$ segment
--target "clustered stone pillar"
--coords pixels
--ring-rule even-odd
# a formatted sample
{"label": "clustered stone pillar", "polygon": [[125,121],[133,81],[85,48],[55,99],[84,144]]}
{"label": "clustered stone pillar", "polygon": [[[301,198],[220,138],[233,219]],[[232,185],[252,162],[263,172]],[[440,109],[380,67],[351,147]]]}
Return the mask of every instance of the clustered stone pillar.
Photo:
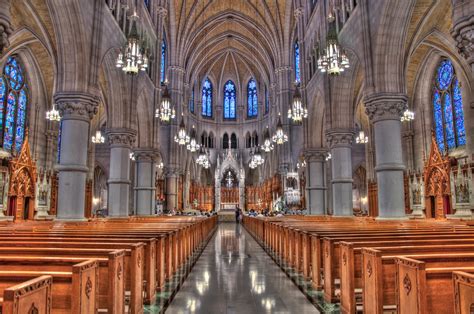
{"label": "clustered stone pillar", "polygon": [[108,129],[106,133],[110,147],[110,170],[108,184],[108,208],[110,217],[125,217],[129,215],[130,193],[130,186],[131,182],[130,177],[130,158],[131,148],[136,138],[136,131],[125,128],[115,128],[113,129]]}
{"label": "clustered stone pillar", "polygon": [[81,220],[85,219],[84,215],[85,203],[85,187],[87,172],[88,172],[87,163],[89,139],[89,129],[90,121],[98,109],[98,98],[92,95],[84,93],[64,93],[55,94],[55,101],[62,118],[61,136],[60,159],[57,169],[59,171],[58,180],[58,203],[57,218],[65,220]]}
{"label": "clustered stone pillar", "polygon": [[325,163],[325,159],[327,155],[327,151],[324,149],[309,149],[305,151],[305,156],[307,163],[307,188],[306,186],[307,194],[307,206],[309,215],[326,215],[326,184]]}
{"label": "clustered stone pillar", "polygon": [[365,100],[366,112],[374,127],[376,162],[375,172],[376,170],[378,189],[378,204],[379,218],[386,219],[397,219],[405,217],[404,185],[403,184],[403,172],[405,168],[403,161],[401,137],[401,116],[407,107],[407,99],[406,95],[400,94],[384,94],[369,95]]}
{"label": "clustered stone pillar", "polygon": [[136,211],[137,215],[144,216],[156,214],[154,211],[155,207],[155,193],[156,189],[155,184],[155,172],[157,153],[155,149],[138,149],[134,152],[136,160],[136,182],[135,191]]}
{"label": "clustered stone pillar", "polygon": [[333,216],[353,216],[352,186],[353,182],[352,175],[352,158],[351,153],[354,134],[353,130],[343,129],[332,129],[327,132],[327,139],[331,152],[332,157],[331,166],[332,179],[331,183],[332,187],[332,198]]}
{"label": "clustered stone pillar", "polygon": [[166,169],[166,195],[167,209],[168,211],[177,210],[178,202],[178,179],[179,177],[177,168],[170,168]]}

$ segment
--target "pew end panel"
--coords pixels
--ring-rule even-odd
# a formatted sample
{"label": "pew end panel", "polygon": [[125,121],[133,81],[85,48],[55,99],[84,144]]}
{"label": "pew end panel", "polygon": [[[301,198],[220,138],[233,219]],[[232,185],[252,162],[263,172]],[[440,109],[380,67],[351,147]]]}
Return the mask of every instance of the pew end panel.
{"label": "pew end panel", "polygon": [[402,314],[407,313],[426,313],[426,291],[425,287],[426,275],[425,264],[424,262],[404,257],[397,257],[395,261],[397,273],[396,277],[397,297],[397,305],[398,313]]}
{"label": "pew end panel", "polygon": [[455,309],[455,314],[470,314],[474,312],[474,274],[470,273],[462,272],[458,271],[454,271],[453,274],[454,294],[455,300],[454,299]]}
{"label": "pew end panel", "polygon": [[3,314],[16,314],[27,313],[50,314],[52,306],[52,276],[46,275],[32,279],[20,284],[11,287],[4,290],[4,297],[1,309]]}
{"label": "pew end panel", "polygon": [[99,275],[98,262],[95,260],[89,260],[73,266],[73,283],[72,306],[72,313],[88,314],[89,313],[96,313],[98,309],[99,281]]}
{"label": "pew end panel", "polygon": [[362,267],[363,291],[363,301],[364,313],[371,314],[383,313],[383,293],[381,293],[383,286],[383,280],[381,277],[382,261],[381,256],[381,252],[373,249],[366,249],[362,249]]}

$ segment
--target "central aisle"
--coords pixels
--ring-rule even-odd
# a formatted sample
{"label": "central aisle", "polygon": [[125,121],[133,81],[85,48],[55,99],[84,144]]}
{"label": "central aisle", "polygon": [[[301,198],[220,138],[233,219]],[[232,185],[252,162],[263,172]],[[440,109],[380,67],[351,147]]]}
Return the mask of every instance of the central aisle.
{"label": "central aisle", "polygon": [[204,313],[208,314],[233,313],[243,313],[247,314],[260,313],[319,313],[316,309],[287,277],[244,228],[238,224],[228,223],[220,223],[216,233],[211,240],[168,309],[165,313]]}

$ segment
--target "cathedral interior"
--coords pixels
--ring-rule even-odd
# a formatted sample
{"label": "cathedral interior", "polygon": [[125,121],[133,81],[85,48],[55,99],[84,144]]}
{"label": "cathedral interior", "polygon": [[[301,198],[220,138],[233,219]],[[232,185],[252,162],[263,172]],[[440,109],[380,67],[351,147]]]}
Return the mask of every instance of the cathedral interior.
{"label": "cathedral interior", "polygon": [[[474,241],[474,131],[474,0],[0,0],[0,235],[0,313],[163,313],[474,313]],[[371,273],[383,271],[380,256],[393,249],[390,272],[377,274],[379,282],[371,286]],[[445,304],[439,303],[430,285],[446,287]],[[462,257],[441,257],[451,245]],[[403,238],[410,242],[409,257],[401,250]],[[414,264],[423,263],[423,280]],[[431,267],[438,267],[438,276],[429,277]],[[382,286],[387,275],[390,291]],[[84,274],[77,283],[75,273]]]}

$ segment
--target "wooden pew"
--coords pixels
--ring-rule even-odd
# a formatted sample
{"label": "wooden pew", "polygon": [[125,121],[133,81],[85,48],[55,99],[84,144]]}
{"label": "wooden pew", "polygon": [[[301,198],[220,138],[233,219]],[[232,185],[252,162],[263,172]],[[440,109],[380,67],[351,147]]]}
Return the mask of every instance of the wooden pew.
{"label": "wooden pew", "polygon": [[0,312],[3,314],[36,313],[41,314],[49,314],[51,308],[52,276],[40,276],[7,288],[3,292],[3,298],[0,298]]}
{"label": "wooden pew", "polygon": [[[436,263],[432,263],[433,259],[426,261],[404,257],[396,257],[397,272],[396,276],[397,298],[397,305],[398,313],[404,314],[411,313],[436,313],[445,314],[453,313],[455,306],[454,302],[455,298],[455,291],[453,277],[453,272],[458,271],[474,273],[474,265],[473,260],[460,257],[458,259],[450,258],[443,259],[441,255]],[[474,296],[470,295],[471,301]]]}
{"label": "wooden pew", "polygon": [[[70,271],[50,271],[28,270],[17,270],[13,271],[5,270],[0,270],[0,291],[10,288],[12,284],[28,280],[45,275],[52,276],[51,303],[51,307],[52,313],[61,313],[82,314],[97,313],[98,285],[98,273],[97,262],[93,259],[71,266]],[[25,298],[25,302],[30,302],[30,298]],[[12,298],[6,296],[7,300]]]}
{"label": "wooden pew", "polygon": [[454,313],[457,314],[470,314],[474,313],[474,274],[460,271],[454,271],[453,274],[454,296],[455,298],[453,303],[455,304]]}

